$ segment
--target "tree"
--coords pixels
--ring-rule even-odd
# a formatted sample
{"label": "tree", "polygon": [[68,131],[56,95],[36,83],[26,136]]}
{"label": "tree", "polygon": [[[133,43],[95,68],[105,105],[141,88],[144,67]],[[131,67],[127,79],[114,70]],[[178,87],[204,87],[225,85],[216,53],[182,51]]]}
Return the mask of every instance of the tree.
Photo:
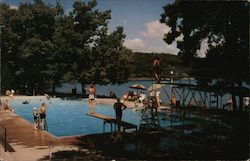
{"label": "tree", "polygon": [[[195,57],[197,57],[197,51],[201,46],[201,42],[205,39],[207,39],[209,48],[203,62],[199,61],[199,65],[193,65],[193,67],[207,69],[210,79],[222,78],[228,80],[230,83],[232,88],[234,88],[236,82],[240,88],[243,81],[249,82],[249,46],[248,42],[249,38],[249,28],[248,19],[249,5],[247,1],[228,2],[228,1],[213,2],[205,1],[202,2],[198,1],[176,1],[175,3],[164,6],[164,12],[161,16],[160,21],[171,27],[171,32],[165,35],[164,40],[169,44],[173,42],[175,38],[183,34],[183,40],[177,42],[177,46],[180,50],[180,54],[188,65],[192,64]],[[240,108],[242,108],[242,94],[239,98],[240,100]],[[234,109],[236,109],[235,97],[233,94]]]}
{"label": "tree", "polygon": [[49,62],[50,55],[52,55],[53,48],[53,44],[49,41],[43,41],[39,39],[33,38],[32,38],[28,40],[20,47],[22,61],[21,64],[22,64],[21,71],[23,71],[22,75],[21,73],[21,77],[24,81],[25,79],[25,84],[28,85],[29,89],[33,91],[35,89],[42,90],[47,88],[48,86],[50,75],[48,72],[49,66],[48,62]]}
{"label": "tree", "polygon": [[3,57],[2,61],[4,84],[5,89],[19,88],[21,87],[28,86],[30,91],[36,88],[44,89],[48,86],[44,86],[49,79],[50,78],[46,71],[47,67],[48,58],[51,53],[53,46],[50,41],[52,35],[54,31],[54,16],[55,14],[54,9],[47,6],[41,1],[37,0],[34,4],[26,3],[20,4],[19,9],[10,9],[10,7],[4,4],[1,4],[2,11],[0,16],[5,27],[5,31],[3,34],[4,39],[1,43],[3,42],[2,49],[3,47],[2,53]]}
{"label": "tree", "polygon": [[[36,89],[43,91],[49,88],[48,85],[52,85],[53,92],[55,92],[55,86],[63,82],[81,82],[82,86],[94,79],[100,84],[112,82],[113,83],[120,83],[126,81],[129,76],[130,55],[131,51],[122,46],[125,36],[123,33],[123,28],[117,28],[117,30],[109,34],[107,25],[110,18],[110,10],[100,12],[95,8],[97,4],[95,0],[91,1],[87,3],[76,1],[73,6],[73,11],[66,15],[64,14],[63,9],[58,0],[55,7],[48,6],[40,0],[34,0],[34,3],[21,3],[17,9],[12,9],[7,5],[0,3],[0,20],[6,26],[3,33],[4,41],[0,42],[3,47],[3,60],[4,64],[3,71],[3,75],[5,79],[5,89],[15,87],[19,89],[28,87],[30,92]],[[118,59],[117,63],[113,64],[110,60],[113,60]],[[102,69],[105,69],[105,75]],[[110,62],[108,65],[106,62]]]}
{"label": "tree", "polygon": [[91,59],[92,59],[94,63],[91,69],[94,80],[95,80],[99,83],[103,84],[112,83],[122,83],[128,80],[132,67],[131,65],[132,57],[132,51],[124,47],[123,44],[125,37],[123,33],[123,28],[121,27],[117,27],[117,29],[113,32],[107,36],[106,32],[102,35],[97,43],[95,48],[93,48],[93,54],[91,55]]}
{"label": "tree", "polygon": [[121,83],[128,80],[130,72],[131,51],[127,49],[123,46],[123,42],[125,37],[122,27],[118,27],[117,30],[109,34],[107,25],[110,18],[110,10],[105,11],[101,12],[94,9],[97,4],[96,1],[91,1],[87,3],[76,1],[73,6],[74,8],[69,17],[69,21],[71,21],[73,29],[70,27],[71,38],[67,38],[67,42],[72,42],[72,46],[74,46],[73,52],[68,57],[71,62],[65,75],[67,80],[76,81],[82,84],[82,88],[83,87],[92,80],[99,84],[116,83]]}
{"label": "tree", "polygon": [[13,32],[12,28],[11,28],[13,24],[12,23],[10,17],[12,17],[16,14],[16,10],[14,9],[10,9],[8,5],[0,3],[0,13],[1,37],[1,76],[2,82],[1,87],[1,93],[6,90],[9,89],[14,89],[19,86],[18,85],[18,78],[15,77],[16,70],[18,69],[18,66],[16,62],[20,61],[19,60],[17,53],[18,47],[17,47],[20,42],[19,35],[14,32]]}

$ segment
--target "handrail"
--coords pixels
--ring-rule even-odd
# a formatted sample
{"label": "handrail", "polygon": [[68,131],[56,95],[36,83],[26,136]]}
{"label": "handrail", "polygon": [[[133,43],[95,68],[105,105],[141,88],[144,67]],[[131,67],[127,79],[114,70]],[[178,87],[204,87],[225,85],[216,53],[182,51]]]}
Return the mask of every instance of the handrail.
{"label": "handrail", "polygon": [[[0,123],[0,127],[4,129],[4,143],[3,144],[5,145],[3,145],[5,149],[5,152],[7,152],[7,132],[6,128],[2,125]],[[1,139],[0,139],[0,141],[3,140]],[[0,142],[0,143],[1,143],[1,142]]]}

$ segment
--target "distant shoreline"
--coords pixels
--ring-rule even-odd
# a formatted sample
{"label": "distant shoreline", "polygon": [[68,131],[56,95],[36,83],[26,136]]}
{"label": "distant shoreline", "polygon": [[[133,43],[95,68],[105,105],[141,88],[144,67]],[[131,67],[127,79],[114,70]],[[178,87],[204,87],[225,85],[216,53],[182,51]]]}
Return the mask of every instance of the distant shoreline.
{"label": "distant shoreline", "polygon": [[[154,78],[150,77],[137,77],[133,78],[129,78],[129,81],[156,81]],[[193,80],[196,78],[189,77],[191,78],[187,77],[180,78],[183,80],[190,80],[188,79]],[[168,79],[162,79],[165,80],[170,80],[170,78]]]}

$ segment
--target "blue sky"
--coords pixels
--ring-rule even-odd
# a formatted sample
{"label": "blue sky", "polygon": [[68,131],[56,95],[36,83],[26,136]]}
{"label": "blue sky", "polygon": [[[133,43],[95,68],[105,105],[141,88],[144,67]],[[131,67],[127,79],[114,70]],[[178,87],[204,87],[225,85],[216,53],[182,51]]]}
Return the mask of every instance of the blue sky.
{"label": "blue sky", "polygon": [[[162,52],[166,53],[177,54],[178,50],[176,47],[176,42],[170,45],[168,45],[162,40],[165,32],[166,33],[171,29],[167,26],[159,23],[160,16],[163,11],[162,7],[169,3],[173,3],[173,0],[97,0],[97,9],[102,10],[100,11],[111,9],[111,18],[109,26],[110,31],[112,31],[118,26],[123,26],[125,31],[126,37],[124,44],[126,47],[132,49],[133,51],[148,52]],[[13,7],[18,6],[22,2],[31,2],[34,0],[0,0],[0,2],[5,2]],[[67,13],[72,10],[73,0],[61,0],[61,3]],[[54,5],[57,0],[44,0],[44,2]]]}

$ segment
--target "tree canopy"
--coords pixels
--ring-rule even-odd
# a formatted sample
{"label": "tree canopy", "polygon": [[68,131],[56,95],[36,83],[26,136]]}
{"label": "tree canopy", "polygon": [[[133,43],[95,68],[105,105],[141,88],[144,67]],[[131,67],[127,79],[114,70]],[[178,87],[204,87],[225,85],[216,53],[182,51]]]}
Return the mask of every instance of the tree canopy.
{"label": "tree canopy", "polygon": [[164,13],[162,13],[160,21],[171,27],[171,32],[165,35],[164,41],[170,45],[178,36],[183,35],[183,40],[177,41],[177,46],[180,50],[179,55],[182,56],[186,65],[192,65],[194,58],[198,56],[197,52],[201,47],[202,41],[207,39],[207,43],[209,47],[208,51],[206,53],[206,57],[202,64],[201,64],[199,59],[199,66],[192,66],[196,68],[210,69],[211,72],[206,74],[210,74],[212,78],[219,78],[232,79],[236,81],[243,81],[241,80],[249,81],[249,33],[249,3],[246,1],[202,1],[176,1],[175,3],[164,6]]}
{"label": "tree canopy", "polygon": [[46,90],[49,86],[53,85],[53,90],[55,90],[55,86],[63,82],[76,82],[84,84],[88,83],[92,80],[99,84],[114,83],[120,83],[126,81],[129,77],[130,73],[131,55],[132,51],[127,49],[122,45],[125,38],[122,27],[119,27],[114,31],[109,34],[107,26],[111,18],[110,14],[110,10],[104,11],[100,11],[96,9],[97,2],[94,0],[87,2],[76,1],[73,5],[73,9],[69,14],[65,14],[62,6],[58,2],[55,7],[47,5],[40,0],[36,0],[32,3],[21,3],[17,9],[13,9],[4,3],[0,3],[0,20],[2,28],[2,39],[1,43],[2,49],[2,91],[8,89],[28,89],[30,93],[34,89],[41,91]]}
{"label": "tree canopy", "polygon": [[[164,38],[164,41],[169,44],[176,40],[176,38],[182,35],[184,39],[177,41],[177,46],[180,50],[179,55],[181,55],[186,66],[190,66],[193,68],[191,73],[196,76],[205,77],[208,81],[214,79],[221,79],[226,80],[221,85],[230,85],[232,90],[236,86],[240,88],[242,87],[242,82],[249,82],[249,66],[250,59],[249,58],[249,3],[246,1],[184,1],[177,0],[173,4],[169,4],[163,7],[164,11],[161,15],[160,22],[165,24],[171,27],[171,32],[167,33]],[[206,53],[206,57],[202,59],[196,59],[198,51],[201,47],[202,41],[206,40],[209,48]],[[239,97],[240,106],[242,109],[242,95],[240,92]],[[234,109],[236,105],[235,100],[235,96],[232,92]]]}

